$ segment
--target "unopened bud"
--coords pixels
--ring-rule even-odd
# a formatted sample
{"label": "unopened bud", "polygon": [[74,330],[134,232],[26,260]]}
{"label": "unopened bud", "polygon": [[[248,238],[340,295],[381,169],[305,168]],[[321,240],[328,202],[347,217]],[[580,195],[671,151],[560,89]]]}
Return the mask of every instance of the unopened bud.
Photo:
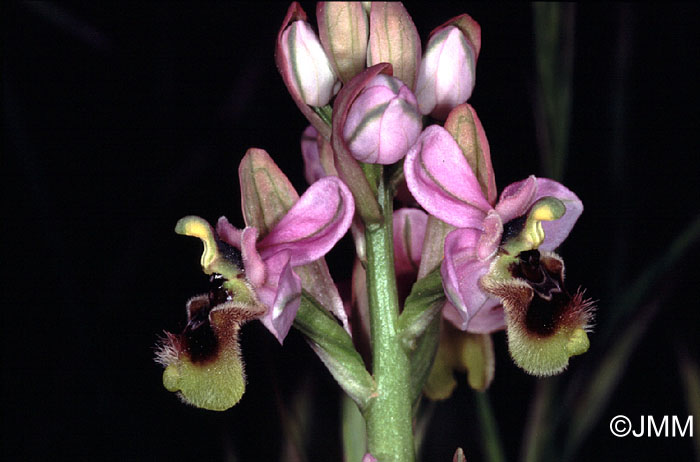
{"label": "unopened bud", "polygon": [[340,87],[340,83],[332,68],[329,60],[317,36],[309,24],[304,21],[294,21],[283,31],[281,40],[282,64],[285,68],[280,70],[289,74],[290,92],[296,93],[307,105],[319,107],[327,105],[332,97],[336,94]]}
{"label": "unopened bud", "polygon": [[367,48],[369,32],[369,20],[368,15],[363,6],[357,2],[318,2],[317,7],[317,17],[321,42],[326,50],[335,71],[344,83],[364,70],[366,63]]}
{"label": "unopened bud", "polygon": [[346,122],[343,128],[343,136],[353,157],[362,162],[368,163],[391,164],[403,158],[420,134],[423,125],[415,97],[406,85],[396,78],[383,74],[379,74],[371,80],[359,94],[350,108]]}
{"label": "unopened bud", "polygon": [[450,111],[458,105],[467,101],[471,95],[475,84],[475,77],[477,54],[473,45],[459,28],[453,25],[449,25],[433,34],[428,43],[419,68],[416,87],[416,95],[421,113],[425,115],[429,114],[437,119],[444,120]]}

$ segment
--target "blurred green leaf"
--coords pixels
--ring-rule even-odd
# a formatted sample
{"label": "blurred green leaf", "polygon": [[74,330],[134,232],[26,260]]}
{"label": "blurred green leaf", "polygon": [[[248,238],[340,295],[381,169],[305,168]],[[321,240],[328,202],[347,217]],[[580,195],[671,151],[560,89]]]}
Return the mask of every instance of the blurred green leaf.
{"label": "blurred green leaf", "polygon": [[501,462],[505,461],[505,457],[502,443],[498,431],[497,424],[487,392],[475,392],[476,403],[482,437],[483,450],[485,459],[490,462]]}
{"label": "blurred green leaf", "polygon": [[551,459],[553,430],[553,404],[557,391],[560,376],[554,376],[537,380],[535,395],[531,403],[531,407],[525,427],[525,432],[521,452],[520,459],[525,462],[534,462]]}
{"label": "blurred green leaf", "polygon": [[341,429],[343,441],[344,462],[362,462],[362,459],[367,452],[366,423],[356,403],[347,395],[343,394],[341,402],[341,413],[342,425]]}
{"label": "blurred green leaf", "polygon": [[560,180],[563,176],[568,149],[571,116],[575,18],[575,4],[554,2],[535,2],[533,8],[536,70],[537,80],[535,109],[536,113],[535,120],[540,154],[546,177]]}
{"label": "blurred green leaf", "polygon": [[309,459],[306,453],[306,449],[309,438],[309,431],[311,422],[312,414],[314,390],[313,390],[311,378],[307,376],[301,386],[295,393],[289,406],[284,403],[280,403],[281,425],[284,439],[282,453],[280,459],[283,462],[305,462]]}

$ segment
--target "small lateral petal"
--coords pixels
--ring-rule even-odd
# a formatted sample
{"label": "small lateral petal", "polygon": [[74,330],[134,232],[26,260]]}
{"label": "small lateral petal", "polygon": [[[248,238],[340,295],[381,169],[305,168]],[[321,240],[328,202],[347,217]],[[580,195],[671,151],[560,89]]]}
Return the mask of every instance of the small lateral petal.
{"label": "small lateral petal", "polygon": [[503,224],[501,218],[495,210],[491,210],[485,218],[482,226],[483,232],[479,239],[477,246],[477,256],[479,260],[484,261],[494,256],[499,246],[503,232]]}
{"label": "small lateral petal", "polygon": [[267,271],[265,263],[259,254],[256,245],[258,234],[257,229],[253,227],[246,227],[243,231],[241,236],[241,251],[247,278],[253,286],[258,287],[263,285],[267,277]]}
{"label": "small lateral petal", "polygon": [[502,193],[499,201],[495,208],[501,217],[503,222],[506,223],[518,217],[525,215],[530,207],[534,202],[537,191],[538,181],[533,175],[526,179],[511,184],[504,189]]}

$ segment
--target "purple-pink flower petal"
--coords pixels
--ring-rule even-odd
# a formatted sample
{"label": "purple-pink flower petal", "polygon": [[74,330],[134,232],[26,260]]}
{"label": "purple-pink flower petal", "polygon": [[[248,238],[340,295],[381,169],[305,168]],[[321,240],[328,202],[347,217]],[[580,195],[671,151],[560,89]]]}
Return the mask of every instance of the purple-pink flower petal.
{"label": "purple-pink flower petal", "polygon": [[518,217],[525,215],[533,204],[537,189],[537,179],[532,175],[524,180],[510,184],[503,190],[499,201],[495,207],[504,224]]}
{"label": "purple-pink flower petal", "polygon": [[500,243],[503,231],[503,223],[501,218],[495,210],[490,210],[484,220],[482,227],[483,232],[479,239],[476,249],[477,256],[481,261],[485,261],[495,255]]}
{"label": "purple-pink flower petal", "polygon": [[454,307],[454,312],[445,311],[445,315],[461,330],[469,330],[470,319],[492,298],[480,289],[479,280],[488,270],[490,261],[480,261],[476,253],[477,246],[482,233],[478,229],[466,228],[460,228],[449,233],[445,240],[445,256],[441,269],[441,274],[443,278],[443,286],[448,299]]}
{"label": "purple-pink flower petal", "polygon": [[282,343],[292,324],[300,305],[302,284],[299,276],[294,273],[290,259],[290,252],[283,251],[266,260],[269,272],[265,288],[259,288],[257,292],[262,302],[270,308],[261,320],[271,333]]}
{"label": "purple-pink flower petal", "polygon": [[314,183],[302,196],[262,241],[258,243],[258,248],[263,259],[267,260],[270,256],[284,250],[289,251],[291,264],[298,267],[323,257],[349,229],[354,212],[354,202],[349,190],[341,180],[336,177],[325,177]]}
{"label": "purple-pink flower petal", "polygon": [[541,251],[550,251],[555,249],[565,240],[583,211],[583,205],[581,201],[574,193],[564,186],[556,181],[544,178],[537,178],[537,192],[533,200],[533,202],[538,200],[543,197],[550,196],[554,197],[562,201],[566,208],[565,214],[559,219],[547,222],[542,222],[545,237],[543,242],[539,247]]}
{"label": "purple-pink flower petal", "polygon": [[483,220],[491,206],[483,195],[478,181],[457,143],[443,127],[434,125],[425,129],[417,141],[407,154],[404,166],[404,170],[408,187],[414,197],[424,209],[441,220],[454,226],[462,228],[480,228]]}
{"label": "purple-pink flower petal", "polygon": [[470,319],[469,332],[476,333],[492,333],[504,329],[506,325],[503,307],[500,300],[492,297],[487,300],[482,306],[480,310]]}

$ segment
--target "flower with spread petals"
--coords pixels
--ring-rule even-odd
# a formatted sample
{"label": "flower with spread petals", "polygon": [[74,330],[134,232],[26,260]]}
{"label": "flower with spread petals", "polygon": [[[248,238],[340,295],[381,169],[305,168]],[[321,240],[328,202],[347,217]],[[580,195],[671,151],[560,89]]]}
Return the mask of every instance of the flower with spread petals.
{"label": "flower with spread petals", "polygon": [[[466,132],[471,150],[481,154],[466,153],[450,132],[439,126],[428,127],[406,156],[404,169],[409,190],[422,207],[432,215],[457,228],[446,236],[444,247],[444,258],[441,269],[445,291],[449,301],[444,308],[444,316],[460,329],[472,332],[488,333],[507,327],[510,352],[515,362],[534,375],[552,375],[567,366],[569,356],[585,352],[589,344],[585,333],[591,318],[591,301],[584,300],[580,292],[571,295],[564,286],[564,264],[553,251],[568,235],[583,209],[581,201],[574,193],[555,181],[532,176],[505,188],[497,203],[489,185],[494,184],[487,142],[475,113],[471,110],[472,121],[463,133],[455,133],[457,139]],[[475,171],[487,164],[486,174],[480,177]]]}
{"label": "flower with spread petals", "polygon": [[259,240],[259,229],[249,226],[242,230],[235,229],[224,216],[217,222],[217,232],[222,240],[241,250],[246,277],[260,300],[269,309],[261,320],[281,343],[287,335],[300,304],[302,281],[295,269],[311,263],[323,257],[349,229],[354,212],[354,207],[351,193],[338,177],[325,177],[314,183],[268,233]]}
{"label": "flower with spread petals", "polygon": [[397,78],[384,74],[379,74],[367,82],[351,105],[343,128],[343,135],[349,151],[354,158],[364,163],[391,164],[402,158],[421,133],[422,123],[415,97],[407,86]]}
{"label": "flower with spread petals", "polygon": [[[244,215],[248,226],[240,230],[231,225],[224,216],[217,221],[215,237],[228,246],[240,251],[245,279],[267,310],[261,320],[282,344],[299,309],[302,285],[324,306],[330,309],[347,326],[342,304],[324,262],[319,268],[317,263],[349,229],[354,212],[354,203],[350,192],[343,182],[336,177],[326,177],[317,181],[299,198],[285,177],[265,152],[257,149],[251,149],[242,160],[240,168]],[[202,238],[199,234],[182,233]]]}
{"label": "flower with spread petals", "polygon": [[156,360],[164,366],[163,382],[167,390],[175,392],[186,402],[209,410],[225,410],[239,402],[245,388],[245,375],[238,342],[238,332],[243,323],[252,319],[260,319],[282,344],[300,307],[302,288],[321,305],[338,317],[345,329],[349,331],[348,320],[336,287],[333,282],[323,257],[349,229],[354,213],[354,202],[349,189],[336,176],[319,179],[300,197],[283,174],[265,151],[253,148],[246,153],[239,168],[241,183],[243,214],[247,225],[243,230],[235,229],[224,216],[220,218],[215,229],[199,216],[188,216],[178,221],[175,229],[177,233],[199,238],[203,244],[201,263],[204,273],[210,275],[211,287],[209,293],[192,298],[187,304],[187,325],[181,334],[166,333],[157,350]]}

